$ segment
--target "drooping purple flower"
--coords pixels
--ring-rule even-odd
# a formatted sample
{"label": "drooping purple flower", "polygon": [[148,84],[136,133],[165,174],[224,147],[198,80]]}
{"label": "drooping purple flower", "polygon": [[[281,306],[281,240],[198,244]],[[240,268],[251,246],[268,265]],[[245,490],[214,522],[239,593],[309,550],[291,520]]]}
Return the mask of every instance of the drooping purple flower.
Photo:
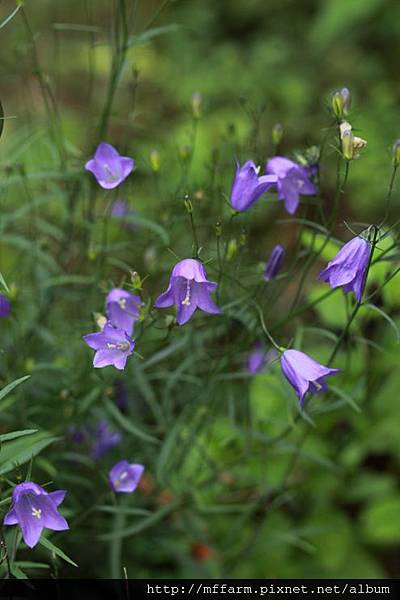
{"label": "drooping purple flower", "polygon": [[11,310],[11,304],[7,297],[2,294],[0,294],[0,318],[7,317],[9,314]]}
{"label": "drooping purple flower", "polygon": [[259,170],[253,161],[249,160],[242,167],[238,161],[236,171],[231,191],[230,201],[232,206],[235,210],[240,212],[245,211],[251,207],[269,188],[277,183],[277,177],[273,174],[259,176],[258,173]]}
{"label": "drooping purple flower", "polygon": [[107,322],[102,331],[85,335],[83,339],[89,347],[96,350],[92,365],[96,368],[102,368],[108,365],[112,365],[121,371],[125,368],[128,357],[132,354],[135,344],[133,340],[128,335],[124,330],[113,327],[111,323]]}
{"label": "drooping purple flower", "polygon": [[88,434],[87,430],[83,427],[72,424],[67,427],[66,432],[68,437],[74,444],[78,445],[82,445],[88,441]]}
{"label": "drooping purple flower", "polygon": [[284,157],[277,156],[267,161],[266,172],[269,174],[275,174],[278,178],[277,187],[279,200],[283,200],[288,213],[294,214],[298,206],[300,195],[312,195],[316,194],[316,186],[309,180],[310,174],[309,169],[300,165],[295,162]]}
{"label": "drooping purple flower", "polygon": [[354,291],[357,302],[361,302],[361,300],[366,281],[366,276],[371,250],[371,243],[360,237],[355,237],[343,246],[335,257],[319,275],[319,279],[328,283],[333,288],[343,286],[344,292],[346,293]]}
{"label": "drooping purple flower", "polygon": [[97,460],[99,459],[110,450],[121,442],[122,438],[121,433],[111,429],[107,421],[102,419],[92,433],[94,441],[93,441],[91,449],[91,455],[93,459]]}
{"label": "drooping purple flower", "polygon": [[178,262],[173,269],[170,278],[168,289],[162,294],[158,298],[155,303],[155,308],[165,308],[176,304],[177,310],[177,321],[179,325],[185,324],[191,317],[196,309],[198,308],[208,313],[217,314],[221,312],[209,295],[217,288],[217,283],[209,281],[204,267],[200,261],[193,259],[185,259]]}
{"label": "drooping purple flower", "polygon": [[266,353],[264,348],[262,344],[259,342],[255,344],[252,350],[248,356],[247,360],[246,369],[249,374],[255,374],[261,371],[264,366],[266,362]]}
{"label": "drooping purple flower", "polygon": [[264,273],[264,280],[268,282],[272,280],[279,272],[286,254],[285,249],[280,245],[276,245],[273,249],[269,258],[266,265]]}
{"label": "drooping purple flower", "polygon": [[4,518],[4,525],[13,525],[18,524],[21,528],[24,541],[31,548],[37,544],[40,538],[43,529],[46,528],[56,531],[60,531],[69,529],[68,523],[62,515],[58,512],[57,507],[63,502],[66,492],[62,490],[49,493],[38,485],[32,482],[24,482],[16,486],[13,491],[11,508]]}
{"label": "drooping purple flower", "polygon": [[109,472],[109,482],[111,487],[114,492],[132,493],[137,487],[144,471],[144,466],[140,464],[130,464],[125,459],[115,464]]}
{"label": "drooping purple flower", "polygon": [[113,288],[107,296],[106,301],[106,313],[109,321],[115,328],[123,330],[131,337],[133,332],[134,323],[139,319],[139,307],[141,303],[141,298],[126,291],[126,290],[118,288]]}
{"label": "drooping purple flower", "polygon": [[326,391],[327,387],[325,381],[325,377],[338,373],[341,369],[332,369],[324,366],[319,363],[306,354],[296,350],[291,349],[284,351],[281,357],[281,368],[286,378],[295,390],[302,406],[307,392],[314,393],[318,393]]}
{"label": "drooping purple flower", "polygon": [[120,156],[117,150],[108,143],[101,142],[98,147],[93,158],[86,162],[85,169],[92,172],[100,186],[105,189],[112,189],[118,187],[128,176],[132,171],[134,167],[134,160],[128,157]]}
{"label": "drooping purple flower", "polygon": [[252,350],[248,355],[246,365],[246,369],[249,374],[254,375],[263,370],[266,365],[271,364],[276,357],[277,353],[275,349],[266,350],[261,342],[257,342],[254,346]]}

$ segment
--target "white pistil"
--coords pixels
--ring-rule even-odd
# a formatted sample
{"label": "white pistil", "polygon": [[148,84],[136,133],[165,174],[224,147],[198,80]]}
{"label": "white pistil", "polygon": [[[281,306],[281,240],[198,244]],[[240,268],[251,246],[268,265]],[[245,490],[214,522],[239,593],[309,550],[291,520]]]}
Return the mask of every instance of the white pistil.
{"label": "white pistil", "polygon": [[120,481],[125,480],[128,475],[129,474],[125,471],[120,475],[119,480]]}
{"label": "white pistil", "polygon": [[115,344],[107,342],[106,345],[108,349],[117,349],[118,346]]}
{"label": "white pistil", "polygon": [[118,301],[118,303],[121,309],[126,310],[126,298],[119,298]]}
{"label": "white pistil", "polygon": [[122,342],[117,344],[117,349],[122,351],[124,352],[130,349],[128,348],[130,347],[128,342]]}
{"label": "white pistil", "polygon": [[323,386],[317,381],[314,381],[313,384],[315,386],[318,391],[322,389]]}
{"label": "white pistil", "polygon": [[108,164],[104,164],[104,169],[108,175],[111,181],[115,181],[118,179],[117,177],[112,171]]}
{"label": "white pistil", "polygon": [[187,281],[186,288],[186,295],[184,299],[181,303],[181,304],[186,306],[190,306],[191,302],[191,280],[188,279]]}
{"label": "white pistil", "polygon": [[42,511],[41,509],[32,508],[32,513],[31,513],[33,517],[35,517],[39,519],[41,519],[41,515]]}

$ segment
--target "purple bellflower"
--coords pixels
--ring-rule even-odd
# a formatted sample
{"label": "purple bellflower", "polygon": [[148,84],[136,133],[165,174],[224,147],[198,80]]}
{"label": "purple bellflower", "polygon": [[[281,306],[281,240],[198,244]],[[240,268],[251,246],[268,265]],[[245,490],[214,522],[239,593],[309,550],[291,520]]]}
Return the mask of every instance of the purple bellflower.
{"label": "purple bellflower", "polygon": [[109,472],[109,481],[111,489],[115,492],[132,493],[137,487],[144,471],[144,466],[140,464],[130,464],[125,459],[115,464]]}
{"label": "purple bellflower", "polygon": [[276,245],[273,249],[269,258],[266,264],[264,275],[264,280],[268,282],[272,280],[279,272],[285,257],[285,249],[280,245]]}
{"label": "purple bellflower", "polygon": [[354,291],[357,302],[361,302],[362,296],[366,281],[366,275],[370,257],[371,249],[371,243],[360,237],[355,237],[343,246],[332,261],[329,262],[327,267],[319,274],[319,279],[328,283],[333,288],[343,286],[344,292],[346,293]]}
{"label": "purple bellflower", "polygon": [[230,199],[231,205],[235,210],[240,212],[248,210],[269,188],[277,183],[278,179],[275,174],[270,174],[259,176],[258,173],[259,170],[253,161],[249,160],[241,167],[238,161],[235,176],[232,187]]}
{"label": "purple bellflower", "polygon": [[85,169],[92,172],[100,186],[105,189],[112,189],[118,187],[128,176],[132,171],[134,167],[134,160],[128,157],[120,156],[117,150],[108,143],[102,142],[97,148],[94,157],[85,164]]}
{"label": "purple bellflower", "polygon": [[300,195],[312,195],[316,194],[316,186],[309,180],[310,172],[309,168],[301,166],[295,162],[284,157],[277,156],[271,159],[267,162],[266,169],[266,173],[276,175],[278,179],[277,186],[279,200],[283,200],[288,213],[294,214],[298,206]]}
{"label": "purple bellflower", "polygon": [[327,388],[325,380],[325,377],[338,373],[341,369],[332,369],[320,364],[305,353],[292,349],[284,351],[281,357],[281,366],[283,373],[290,384],[295,390],[302,406],[307,392],[314,393],[325,392]]}
{"label": "purple bellflower", "polygon": [[123,289],[115,288],[111,290],[106,299],[106,313],[109,321],[115,328],[120,329],[126,332],[128,336],[132,336],[134,324],[139,318],[139,307],[141,303],[141,300],[139,296],[131,294]]}
{"label": "purple bellflower", "polygon": [[16,486],[13,491],[11,508],[4,518],[4,525],[13,525],[18,524],[22,531],[23,538],[27,546],[31,548],[38,544],[43,528],[60,531],[69,529],[68,523],[62,515],[58,512],[57,507],[63,502],[66,492],[61,490],[49,493],[38,485],[32,482],[24,482]]}
{"label": "purple bellflower", "polygon": [[120,444],[122,437],[121,433],[111,429],[107,421],[104,419],[98,422],[98,426],[92,432],[94,441],[93,441],[91,449],[91,455],[93,459],[98,460],[101,458],[116,445]]}
{"label": "purple bellflower", "polygon": [[264,348],[262,344],[259,342],[255,344],[252,350],[248,356],[247,360],[246,369],[248,373],[254,375],[262,370],[266,362],[267,356]]}
{"label": "purple bellflower", "polygon": [[7,297],[2,294],[0,294],[0,318],[7,317],[9,314],[11,310],[11,304]]}
{"label": "purple bellflower", "polygon": [[178,262],[173,269],[170,278],[169,285],[166,291],[158,297],[155,303],[155,308],[165,308],[176,304],[177,310],[177,321],[179,325],[185,324],[191,317],[196,309],[198,308],[208,313],[217,314],[221,312],[209,295],[216,289],[217,284],[208,280],[206,272],[204,267],[200,261],[193,259],[185,259]]}
{"label": "purple bellflower", "polygon": [[102,368],[109,365],[113,365],[116,369],[121,370],[125,368],[128,357],[132,354],[135,343],[124,330],[115,328],[111,323],[107,322],[102,331],[85,335],[83,338],[88,346],[96,351],[93,361],[94,368]]}

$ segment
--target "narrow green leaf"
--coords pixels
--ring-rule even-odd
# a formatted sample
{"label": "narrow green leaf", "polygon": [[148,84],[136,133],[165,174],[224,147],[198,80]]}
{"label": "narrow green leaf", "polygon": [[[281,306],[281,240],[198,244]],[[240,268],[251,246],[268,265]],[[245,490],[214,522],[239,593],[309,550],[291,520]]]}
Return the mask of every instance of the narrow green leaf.
{"label": "narrow green leaf", "polygon": [[144,441],[149,442],[155,444],[159,444],[160,442],[158,439],[148,434],[135,426],[117,409],[115,405],[108,401],[106,405],[109,413],[120,426],[128,432]]}
{"label": "narrow green leaf", "polygon": [[56,441],[60,438],[52,436],[45,432],[39,432],[6,442],[1,446],[0,453],[0,475],[3,475],[13,470],[17,467],[29,461],[42,450],[55,441]]}
{"label": "narrow green leaf", "polygon": [[363,306],[372,310],[376,312],[386,320],[394,330],[396,336],[397,342],[398,344],[400,341],[400,332],[398,327],[391,317],[385,312],[380,308],[375,305],[370,303],[367,303],[363,305]]}
{"label": "narrow green leaf", "polygon": [[131,36],[128,41],[128,47],[132,47],[144,44],[161,35],[177,32],[181,27],[179,24],[169,24],[169,25],[157,27],[145,30],[145,31],[138,35]]}
{"label": "narrow green leaf", "polygon": [[51,552],[61,558],[66,562],[70,564],[75,567],[79,566],[71,559],[60,549],[52,543],[46,538],[42,537],[40,540],[40,544],[46,548]]}
{"label": "narrow green leaf", "polygon": [[0,443],[1,443],[22,437],[28,435],[35,433],[39,430],[36,429],[29,429],[25,430],[22,430],[0,435]]}
{"label": "narrow green leaf", "polygon": [[30,375],[27,375],[12,382],[5,387],[0,390],[0,400],[2,399],[9,394],[12,390],[25,381],[30,378]]}
{"label": "narrow green leaf", "polygon": [[99,539],[106,541],[115,539],[128,537],[136,534],[154,525],[160,521],[165,517],[175,510],[179,506],[180,502],[179,501],[175,501],[157,511],[158,512],[154,513],[149,517],[143,520],[139,523],[133,526],[118,532],[113,532],[99,536]]}

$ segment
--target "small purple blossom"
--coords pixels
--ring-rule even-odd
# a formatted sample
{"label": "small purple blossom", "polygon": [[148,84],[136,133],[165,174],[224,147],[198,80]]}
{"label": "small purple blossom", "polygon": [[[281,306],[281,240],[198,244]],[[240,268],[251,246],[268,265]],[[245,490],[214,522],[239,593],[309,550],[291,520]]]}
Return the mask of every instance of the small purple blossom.
{"label": "small purple blossom", "polygon": [[298,206],[300,195],[312,195],[316,194],[316,186],[309,180],[310,172],[309,168],[301,166],[295,162],[284,157],[277,156],[271,159],[267,162],[266,169],[266,173],[276,175],[278,179],[277,186],[279,200],[283,200],[285,204],[285,208],[289,214],[294,214]]}
{"label": "small purple blossom", "polygon": [[129,222],[125,222],[126,218],[135,215],[135,211],[131,210],[125,200],[118,198],[120,199],[115,200],[111,208],[111,217],[119,220],[121,227],[131,231],[137,230],[137,226],[133,223]]}
{"label": "small purple blossom", "polygon": [[124,330],[113,327],[111,323],[107,322],[102,331],[85,335],[83,338],[88,346],[96,351],[93,361],[94,368],[102,368],[106,366],[111,365],[120,370],[125,368],[128,357],[132,354],[135,343]]}
{"label": "small purple blossom", "polygon": [[91,455],[93,459],[97,460],[103,457],[107,452],[120,443],[122,439],[122,435],[118,432],[111,429],[107,421],[102,419],[92,433],[94,441],[93,441],[91,449]]}
{"label": "small purple blossom", "polygon": [[264,280],[268,282],[272,280],[279,272],[285,257],[286,252],[284,248],[280,245],[276,245],[273,249],[269,258],[266,264],[264,275]]}
{"label": "small purple blossom", "polygon": [[110,486],[114,492],[132,493],[137,487],[144,471],[144,466],[140,464],[130,464],[125,459],[115,464],[109,472],[109,480]]}
{"label": "small purple blossom", "polygon": [[176,304],[177,310],[177,321],[179,325],[185,324],[191,317],[196,309],[198,308],[208,313],[217,314],[221,312],[209,295],[216,289],[217,284],[208,280],[206,272],[204,267],[200,261],[193,259],[185,259],[178,262],[173,269],[170,278],[168,289],[158,297],[155,303],[155,308],[165,308]]}
{"label": "small purple blossom", "polygon": [[248,356],[247,360],[246,369],[248,373],[254,375],[262,370],[266,362],[266,353],[264,348],[262,344],[259,342],[255,344],[252,350]]}
{"label": "small purple blossom", "polygon": [[249,354],[247,358],[246,369],[249,374],[254,375],[262,371],[266,365],[271,364],[276,357],[277,353],[275,349],[266,350],[261,342],[257,342],[254,346],[252,350]]}
{"label": "small purple blossom", "polygon": [[13,491],[11,508],[4,518],[4,525],[13,525],[18,524],[22,531],[23,538],[27,546],[31,548],[37,544],[40,538],[43,529],[46,528],[56,531],[60,531],[69,529],[68,523],[62,515],[58,512],[57,508],[64,500],[66,492],[62,490],[49,493],[38,485],[32,482],[24,482],[16,486]]}
{"label": "small purple blossom", "polygon": [[326,392],[327,387],[324,379],[328,376],[334,375],[340,371],[340,369],[333,369],[323,366],[306,354],[296,350],[290,349],[282,353],[281,360],[281,366],[283,373],[290,384],[294,388],[302,406],[307,392],[314,393]]}
{"label": "small purple blossom", "polygon": [[66,428],[66,433],[68,437],[73,443],[77,445],[81,445],[85,444],[88,440],[88,433],[86,429],[73,424],[71,424]]}
{"label": "small purple blossom", "polygon": [[2,294],[0,294],[0,318],[7,317],[9,314],[11,310],[11,304],[7,297]]}
{"label": "small purple blossom", "polygon": [[132,336],[134,324],[139,318],[139,309],[141,302],[141,298],[126,291],[126,290],[118,288],[113,288],[107,296],[106,301],[106,314],[111,325],[118,329],[125,331],[128,336]]}
{"label": "small purple blossom", "polygon": [[94,158],[89,160],[85,165],[85,169],[92,172],[100,186],[105,189],[112,189],[118,187],[128,176],[132,171],[134,167],[134,160],[128,157],[120,156],[117,150],[108,143],[102,142],[99,145],[95,153]]}
{"label": "small purple blossom", "polygon": [[319,279],[328,283],[333,288],[343,286],[344,292],[346,293],[354,291],[357,302],[361,302],[362,295],[365,287],[367,270],[369,262],[371,250],[371,243],[360,237],[355,237],[343,246],[335,257],[319,275]]}
{"label": "small purple blossom", "polygon": [[270,174],[259,176],[258,174],[259,170],[253,161],[249,160],[241,167],[238,161],[235,176],[232,187],[230,199],[231,205],[235,210],[240,212],[248,210],[269,188],[277,183],[278,179],[275,174]]}

